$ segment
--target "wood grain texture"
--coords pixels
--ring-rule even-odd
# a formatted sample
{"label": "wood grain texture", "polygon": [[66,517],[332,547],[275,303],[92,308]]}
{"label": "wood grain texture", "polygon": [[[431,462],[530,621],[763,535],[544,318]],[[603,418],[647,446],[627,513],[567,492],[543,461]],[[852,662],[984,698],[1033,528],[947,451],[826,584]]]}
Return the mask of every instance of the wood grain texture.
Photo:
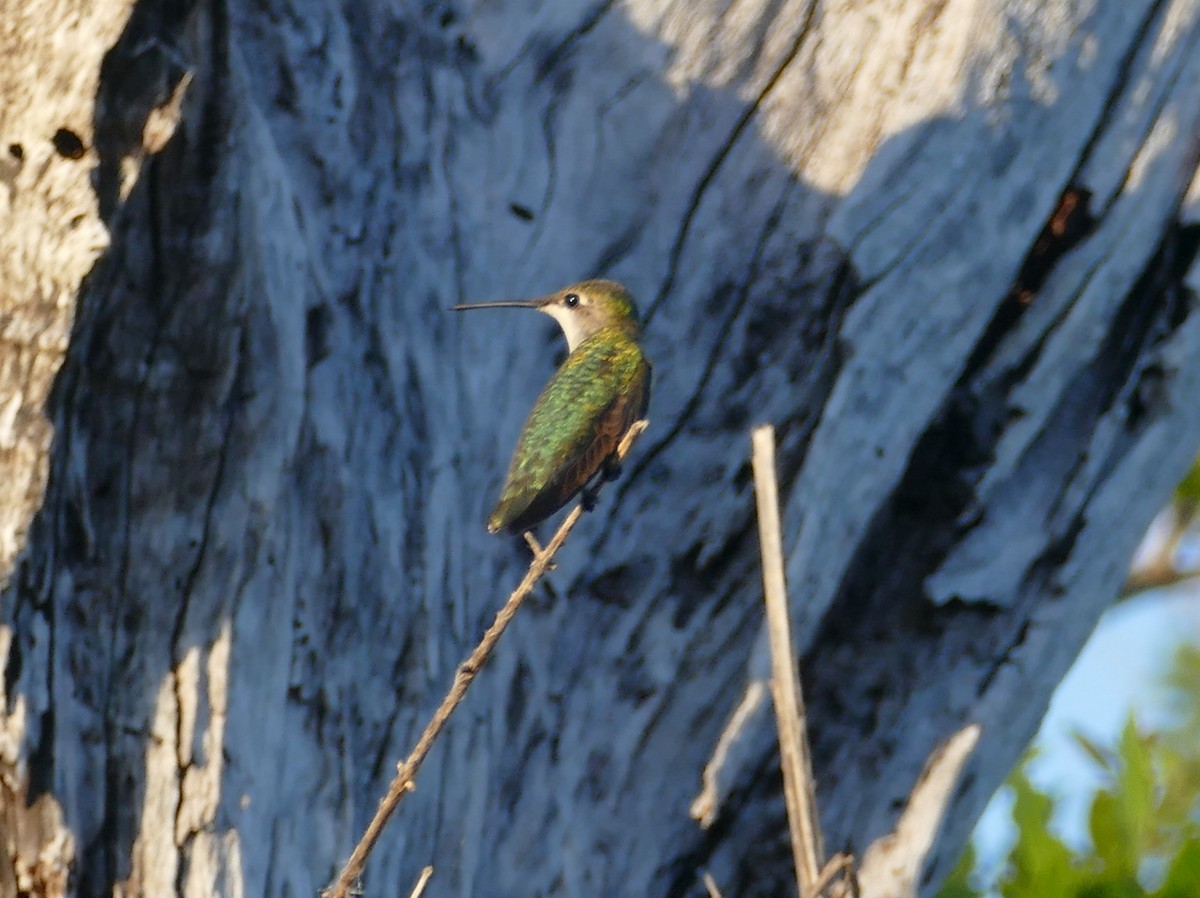
{"label": "wood grain texture", "polygon": [[[0,443],[7,408],[26,409],[1,514],[0,560],[23,550],[3,599],[6,738],[31,794],[52,795],[74,837],[73,889],[79,895],[313,895],[332,877],[467,648],[526,564],[519,542],[489,537],[481,526],[500,481],[510,447],[560,348],[552,323],[513,317],[476,329],[445,310],[453,302],[537,294],[585,276],[610,275],[628,285],[647,311],[646,349],[655,366],[653,428],[561,555],[549,587],[507,637],[424,766],[421,789],[409,797],[366,871],[371,894],[399,893],[428,862],[445,894],[702,896],[708,869],[726,895],[776,895],[792,873],[770,721],[753,714],[716,782],[722,784],[714,825],[701,832],[688,817],[688,803],[727,718],[765,662],[746,431],[769,420],[778,431],[787,574],[803,670],[824,834],[830,847],[861,849],[890,828],[933,748],[968,722],[984,728],[926,875],[932,884],[951,864],[985,801],[1034,731],[1054,687],[1120,585],[1137,539],[1200,444],[1200,2],[609,0],[332,4],[320,0],[143,0],[61,15],[90,36],[79,48],[60,36],[23,52],[1,75],[71,99],[74,128],[96,168],[30,151],[15,178],[38,178],[45,199],[25,201],[9,184],[8,130],[0,133],[0,200],[22,224],[0,237],[28,272],[4,286],[12,306],[59,323],[39,384],[62,365],[44,419],[15,350],[0,377]],[[1067,190],[1084,191],[1090,228],[1067,252],[1030,256]],[[92,209],[95,240],[68,239],[62,209]],[[1039,289],[1024,298],[1013,289],[1038,268]],[[36,470],[53,427],[48,483]],[[15,128],[17,106],[0,106],[0,125]]]}
{"label": "wood grain texture", "polygon": [[[43,408],[65,353],[79,284],[109,242],[90,180],[98,160],[92,123],[102,57],[126,24],[132,2],[85,3],[72,0],[35,0],[0,6],[0,226],[0,577],[6,585],[12,583],[15,562],[45,491],[52,428]],[[16,638],[17,652],[42,669],[31,694],[0,687],[0,892],[3,896],[18,893],[50,897],[64,894],[78,843],[69,825],[64,825],[61,796],[44,792],[44,783],[31,782],[24,740],[31,711],[50,699],[46,650],[52,632],[43,616]],[[5,627],[0,632],[0,652],[12,671],[14,634]],[[11,586],[2,606],[7,617],[14,610]]]}

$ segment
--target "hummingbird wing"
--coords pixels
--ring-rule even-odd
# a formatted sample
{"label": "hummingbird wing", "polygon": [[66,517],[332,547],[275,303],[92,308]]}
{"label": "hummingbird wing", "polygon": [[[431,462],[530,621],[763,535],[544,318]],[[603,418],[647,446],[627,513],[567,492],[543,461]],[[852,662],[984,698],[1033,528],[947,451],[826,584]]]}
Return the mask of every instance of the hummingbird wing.
{"label": "hummingbird wing", "polygon": [[626,431],[644,412],[648,396],[650,368],[638,344],[622,333],[603,330],[581,343],[569,356],[539,396],[521,433],[498,504],[488,522],[489,531],[526,529],[558,510],[582,489],[609,456],[614,453]]}

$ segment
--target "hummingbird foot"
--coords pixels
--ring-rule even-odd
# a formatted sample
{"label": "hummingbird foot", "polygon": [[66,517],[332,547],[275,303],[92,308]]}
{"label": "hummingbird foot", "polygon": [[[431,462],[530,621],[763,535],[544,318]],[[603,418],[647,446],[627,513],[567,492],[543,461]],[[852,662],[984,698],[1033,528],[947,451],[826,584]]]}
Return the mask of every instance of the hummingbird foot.
{"label": "hummingbird foot", "polygon": [[590,512],[594,510],[596,505],[599,489],[599,483],[583,489],[581,493],[581,503],[585,512]]}
{"label": "hummingbird foot", "polygon": [[602,476],[603,482],[609,482],[614,481],[619,478],[622,470],[621,464],[616,455],[612,455],[607,458],[602,467]]}

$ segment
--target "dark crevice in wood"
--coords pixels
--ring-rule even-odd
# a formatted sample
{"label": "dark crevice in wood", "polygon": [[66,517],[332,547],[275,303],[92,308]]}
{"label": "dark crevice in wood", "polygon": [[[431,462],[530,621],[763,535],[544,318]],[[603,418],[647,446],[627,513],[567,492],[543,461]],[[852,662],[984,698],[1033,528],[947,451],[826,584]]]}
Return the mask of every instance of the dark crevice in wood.
{"label": "dark crevice in wood", "polygon": [[905,56],[900,68],[901,74],[899,80],[904,83],[908,75],[916,51],[921,42],[921,38],[928,36],[934,26],[943,15],[949,5],[949,0],[937,0],[927,5],[914,25],[912,31],[913,39],[907,43]]}
{"label": "dark crevice in wood", "polygon": [[534,219],[535,223],[528,240],[528,246],[534,246],[541,238],[548,223],[551,219],[550,211],[556,194],[558,177],[555,124],[559,113],[556,92],[552,92],[546,103],[545,109],[540,117],[541,133],[546,155],[546,180]]}
{"label": "dark crevice in wood", "polygon": [[1082,187],[1068,186],[1060,197],[1055,209],[1024,260],[1006,303],[1024,307],[1031,303],[1060,258],[1093,232],[1096,222],[1090,211],[1092,192]]}
{"label": "dark crevice in wood", "polygon": [[392,682],[395,699],[380,731],[379,742],[372,761],[368,765],[368,773],[364,780],[368,786],[387,782],[386,768],[398,758],[403,756],[404,747],[393,742],[392,735],[400,715],[411,708],[409,692],[403,688],[403,681],[400,675],[400,669],[412,647],[411,630],[398,654],[393,670]]}
{"label": "dark crevice in wood", "polygon": [[[1010,333],[1026,307],[1015,288],[986,327],[943,408],[911,453],[910,467],[893,494],[883,528],[871,528],[874,535],[863,540],[862,558],[875,558],[870,564],[852,563],[840,594],[849,596],[860,592],[853,579],[854,571],[879,569],[875,543],[887,545],[895,533],[919,533],[923,560],[915,587],[919,594],[924,576],[935,569],[972,519],[970,509],[978,476],[989,463],[1006,421],[1007,395],[1019,378],[1010,375],[980,392],[974,385],[1004,338]],[[1054,259],[1080,240],[1090,222],[1081,208],[1087,197],[1068,189],[1038,242],[1043,251],[1032,252],[1022,269],[1028,286],[1043,279]],[[912,561],[913,545],[899,551]],[[1026,371],[1036,353],[1025,361]]]}
{"label": "dark crevice in wood", "polygon": [[24,668],[23,659],[23,652],[20,641],[14,639],[11,643],[6,657],[3,673],[5,704],[2,710],[5,715],[11,714],[13,709],[12,701],[16,694],[16,688]]}
{"label": "dark crevice in wood", "polygon": [[332,350],[331,330],[334,326],[333,313],[328,304],[322,302],[309,308],[306,313],[305,328],[305,344],[306,370],[311,371],[319,363],[329,357]]}
{"label": "dark crevice in wood", "polygon": [[[921,228],[911,228],[906,230],[895,241],[890,260],[873,273],[871,277],[864,281],[864,290],[872,290],[898,270],[902,270],[918,253],[929,234],[935,234],[944,229],[947,215],[955,211],[955,196],[948,194],[943,196],[936,207],[931,206],[928,215]],[[881,214],[873,220],[871,229],[886,220],[886,214]],[[856,243],[861,243],[865,232],[861,232],[856,239]],[[894,207],[900,205],[900,201],[889,204]]]}
{"label": "dark crevice in wood", "polygon": [[[783,354],[796,368],[794,381],[804,383],[803,393],[796,403],[798,414],[789,422],[781,422],[789,459],[801,457],[820,420],[812,411],[823,408],[843,359],[836,342],[843,317],[860,294],[860,280],[851,262],[827,241],[805,245],[787,259],[796,267],[790,271],[775,271],[776,258],[764,262],[764,255],[789,197],[786,190],[772,211],[756,243],[745,280],[738,288],[734,303],[728,305],[697,385],[664,435],[638,458],[617,489],[616,506],[652,465],[679,438],[703,402],[712,398],[706,395],[706,387],[717,367],[727,362],[735,367],[746,362],[728,358],[733,350],[731,336],[736,321],[765,315],[758,341],[754,338],[755,320],[746,320],[746,335],[740,342],[741,351],[757,359],[775,340],[786,340],[792,351]],[[823,261],[832,264],[832,273],[822,268],[816,284],[811,281],[809,266]],[[781,467],[783,488],[789,488],[799,465]],[[714,300],[724,299],[730,291],[730,285],[716,283],[709,293]],[[795,350],[795,333],[803,334],[804,351]],[[835,253],[835,260],[817,259],[827,249]]]}
{"label": "dark crevice in wood", "polygon": [[464,279],[467,268],[466,260],[467,256],[464,249],[461,207],[459,199],[460,191],[455,178],[456,167],[454,163],[456,149],[454,129],[447,128],[445,140],[440,158],[449,206],[450,244],[453,263],[451,268],[456,301],[460,302],[466,299],[466,291]]}
{"label": "dark crevice in wood", "polygon": [[[936,607],[925,594],[924,583],[975,519],[970,511],[978,476],[990,460],[1002,428],[980,426],[996,413],[970,401],[970,384],[960,383],[952,400],[915,448],[908,472],[862,542],[806,659],[806,688],[811,716],[817,721],[813,752],[820,782],[835,785],[841,771],[830,765],[839,748],[891,724],[891,719],[857,720],[847,715],[850,708],[902,708],[925,664],[967,653],[992,660],[982,668],[977,693],[983,695],[1006,664],[1010,664],[1028,637],[1033,602],[1049,602],[1058,592],[1054,579],[1074,554],[1093,490],[1076,497],[1077,508],[1042,555],[1030,566],[1018,605],[1003,609],[983,603],[950,602]],[[1178,328],[1191,305],[1177,297],[1182,275],[1194,264],[1200,230],[1174,230],[1109,324],[1109,337],[1092,365],[1063,397],[1077,416],[1060,424],[1082,440],[1094,430],[1096,421],[1112,413],[1114,402],[1137,378],[1140,365],[1167,332],[1167,322]],[[858,658],[871,643],[886,644],[901,638],[909,647],[910,666],[879,672],[874,687],[866,667],[847,670],[844,646],[855,645]],[[850,682],[860,700],[845,691]],[[1002,402],[1004,396],[992,396],[988,403]]]}
{"label": "dark crevice in wood", "polygon": [[[1122,389],[1137,370],[1139,361],[1147,357],[1147,351],[1164,340],[1186,320],[1190,305],[1182,279],[1193,264],[1197,250],[1197,228],[1183,229],[1176,225],[1168,227],[1163,242],[1117,311],[1093,366],[1097,370],[1099,395],[1098,416],[1109,412],[1122,394]],[[1126,425],[1131,428],[1138,422],[1127,418]]]}
{"label": "dark crevice in wood", "polygon": [[[118,853],[122,845],[120,813],[134,800],[130,794],[122,794],[123,779],[115,729],[115,704],[122,699],[114,685],[119,672],[130,660],[128,650],[118,661],[118,648],[122,634],[121,609],[130,598],[128,580],[132,551],[131,531],[133,515],[131,510],[138,435],[147,388],[147,378],[143,377],[135,386],[124,441],[119,488],[115,497],[121,535],[117,541],[120,555],[114,583],[110,588],[111,616],[107,650],[104,664],[107,681],[102,700],[104,775],[103,784],[103,816],[93,841],[81,853],[96,894],[102,894],[118,877],[123,859]],[[148,281],[166,291],[168,287],[167,253],[159,227],[153,227],[149,243]],[[149,372],[162,345],[164,317],[160,314],[154,316],[153,333],[143,351],[140,369]],[[146,201],[152,223],[165,225],[157,179],[151,174],[145,179]],[[117,329],[115,319],[107,324],[110,336]],[[99,864],[90,861],[98,855],[103,859]]]}
{"label": "dark crevice in wood", "polygon": [[[1123,424],[1123,435],[1109,449],[1101,467],[1078,504],[1083,508],[1090,504],[1092,492],[1130,448],[1139,432],[1163,410],[1165,383],[1169,375],[1155,355],[1155,348],[1181,327],[1192,310],[1193,300],[1183,280],[1195,261],[1200,243],[1200,228],[1176,225],[1168,229],[1163,241],[1126,298],[1114,314],[1107,335],[1090,366],[1079,374],[1060,402],[1063,411],[1056,421],[1088,408],[1096,420],[1117,413]],[[1077,512],[1031,569],[1028,581],[1049,593],[1058,590],[1050,575],[1068,558],[1075,540],[1085,523]],[[1049,512],[1057,517],[1088,457],[1082,449],[1065,477]]]}
{"label": "dark crevice in wood", "polygon": [[[709,865],[710,859],[720,850],[726,847],[732,832],[736,832],[740,823],[740,812],[747,804],[749,785],[743,785],[724,798],[721,811],[707,829],[702,829],[694,840],[695,846],[674,858],[657,873],[651,882],[663,882],[662,886],[650,889],[649,893],[667,898],[695,898],[703,894],[701,882],[702,873]],[[773,772],[768,766],[770,758],[764,758],[755,768],[750,783],[766,782],[774,772],[776,787],[782,792],[782,779],[777,766]],[[785,826],[781,797],[779,822]],[[728,894],[742,894],[731,889]]]}
{"label": "dark crevice in wood", "polygon": [[[1071,407],[1092,409],[1088,416],[1098,420],[1112,411],[1116,399],[1135,381],[1139,363],[1166,334],[1183,324],[1189,304],[1180,281],[1195,260],[1198,243],[1196,234],[1187,235],[1187,229],[1176,229],[1174,237],[1170,233],[1112,320],[1107,338],[1090,369],[1094,375],[1083,374],[1075,383],[1089,388],[1090,396],[1069,387],[1062,404]],[[1090,503],[1090,491],[1078,500],[1079,509],[1031,566],[1021,591],[1047,601],[1062,592],[1056,581],[1058,573],[1073,555],[1076,543],[1086,524],[1084,510]],[[977,695],[985,695],[1001,669],[1011,661],[1028,635],[1029,621],[1018,613],[1019,626],[1011,638],[1002,642],[993,662],[984,672],[977,686]],[[1065,497],[1083,460],[1081,453],[1054,506]],[[1126,415],[1127,427],[1135,430],[1139,423],[1134,415]],[[1142,371],[1155,369],[1152,362]]]}
{"label": "dark crevice in wood", "polygon": [[1089,211],[1091,192],[1082,188],[1068,187],[1061,196],[1053,212],[1023,262],[1014,285],[1000,304],[968,358],[960,383],[969,381],[989,363],[997,349],[1017,324],[1059,260],[1095,229],[1095,222]]}
{"label": "dark crevice in wood", "polygon": [[[33,745],[29,755],[27,768],[29,780],[29,794],[31,798],[45,794],[53,794],[55,786],[57,717],[55,706],[52,701],[39,716],[39,727],[38,738]],[[47,618],[50,658],[55,657],[54,652],[59,639],[58,629],[51,620]],[[55,682],[55,673],[52,664],[47,683],[48,689],[53,689]],[[18,646],[15,638],[12,644],[14,649]]]}
{"label": "dark crevice in wood", "polygon": [[1059,260],[1094,231],[1105,209],[1095,216],[1091,210],[1092,192],[1077,182],[1096,145],[1109,127],[1121,93],[1126,89],[1130,71],[1164,5],[1163,0],[1156,0],[1141,22],[1119,65],[1106,103],[1079,155],[1079,160],[1051,215],[1023,261],[1010,292],[1002,301],[967,363],[965,371],[968,378],[988,364],[995,350],[1030,305]]}
{"label": "dark crevice in wood", "polygon": [[[903,712],[905,695],[914,690],[925,665],[967,650],[990,660],[980,667],[979,694],[987,690],[1006,666],[1012,663],[1030,635],[1031,619],[1025,603],[1009,610],[978,602],[951,601],[939,607],[929,603],[923,585],[971,523],[976,484],[1003,431],[1004,396],[1019,379],[999,378],[1004,389],[981,399],[972,392],[978,370],[960,381],[945,408],[915,448],[907,473],[863,541],[805,659],[805,686],[813,728],[817,781],[825,792],[834,791],[843,772],[835,761],[846,745],[861,745],[868,735],[895,724],[892,717]],[[1092,396],[1075,396],[1096,420],[1109,411],[1114,397],[1135,377],[1138,360],[1164,335],[1154,322],[1169,322],[1172,330],[1182,324],[1192,306],[1179,295],[1181,278],[1193,266],[1200,240],[1200,228],[1176,229],[1110,324],[1110,343],[1096,355],[1106,377],[1091,376]],[[677,859],[665,895],[696,895],[696,871],[707,867],[715,851],[730,851],[730,842],[753,843],[784,829],[783,807],[777,807],[778,760],[772,750],[755,767],[750,780],[730,791],[715,828],[702,834],[691,851]],[[1079,510],[1030,570],[1025,591],[1044,602],[1053,600],[1055,575],[1072,556],[1085,523],[1086,495]],[[893,645],[897,639],[909,645],[910,664],[873,673],[860,659],[870,654],[870,645]],[[733,839],[730,832],[743,812],[755,820],[755,832]],[[860,758],[860,763],[882,766],[889,748],[881,742],[878,758]],[[858,833],[860,850],[873,833]],[[853,646],[856,662],[845,654],[847,646]],[[866,718],[851,710],[874,709]],[[1150,275],[1169,272],[1165,281]]]}
{"label": "dark crevice in wood", "polygon": [[553,70],[572,52],[585,37],[592,33],[610,11],[616,7],[616,0],[604,0],[585,13],[577,26],[566,31],[565,36],[551,46],[547,46],[543,36],[535,32],[528,36],[514,55],[481,85],[479,103],[493,110],[498,108],[497,96],[501,85],[522,63],[531,59],[535,60],[533,73],[534,81],[542,81],[548,78]]}
{"label": "dark crevice in wood", "polygon": [[735,300],[728,304],[728,309],[717,331],[699,379],[675,420],[670,425],[663,436],[641,455],[618,487],[616,505],[620,502],[629,488],[654,461],[679,435],[694,413],[706,391],[707,385],[727,349],[726,339],[733,325],[745,308],[753,290],[764,248],[771,232],[778,225],[778,216],[786,197],[786,190],[769,218],[758,240],[744,280],[739,284],[723,282],[711,285],[712,296],[725,296],[735,289]]}
{"label": "dark crevice in wood", "polygon": [[[894,191],[885,199],[876,203],[874,207],[874,213],[857,228],[852,239],[847,248],[848,255],[852,258],[856,257],[863,242],[880,227],[885,224],[896,210],[906,204],[921,191],[923,185],[913,180],[906,188]],[[899,165],[909,164],[919,156],[919,152],[929,140],[934,128],[927,126],[921,129],[918,139],[910,141],[903,158],[894,164]],[[894,269],[899,262],[893,261],[864,281],[863,286],[864,291],[869,289],[879,282],[886,274]]]}
{"label": "dark crevice in wood", "polygon": [[1013,662],[1014,656],[1018,648],[1023,645],[1029,634],[1031,622],[1027,619],[1021,621],[1013,637],[1003,644],[1002,648],[997,649],[993,662],[983,670],[975,690],[976,697],[982,697],[988,691],[999,672],[1007,665]]}
{"label": "dark crevice in wood", "polygon": [[862,280],[849,255],[834,247],[841,257],[834,269],[828,288],[817,292],[824,302],[813,305],[812,317],[805,323],[813,328],[809,340],[812,351],[803,355],[807,371],[803,401],[794,403],[795,414],[777,424],[778,441],[777,454],[780,496],[790,495],[813,436],[819,426],[838,375],[846,361],[846,351],[841,338],[841,328],[846,315],[865,289]]}
{"label": "dark crevice in wood", "polygon": [[[200,541],[196,547],[194,559],[180,591],[180,598],[170,639],[170,656],[173,672],[176,707],[175,740],[177,768],[174,823],[177,837],[181,834],[182,814],[185,807],[185,782],[189,765],[181,760],[185,739],[183,707],[185,702],[179,679],[179,666],[184,654],[184,641],[197,584],[214,530],[217,503],[225,483],[229,457],[233,451],[236,399],[230,398],[221,411],[224,419],[219,454],[211,485],[207,491],[202,520]],[[187,870],[186,854],[196,835],[195,829],[188,829],[177,843],[181,859],[176,871],[176,894],[186,894]],[[243,327],[234,364],[231,395],[237,397],[247,357]],[[207,692],[197,683],[196,689],[207,701]]]}

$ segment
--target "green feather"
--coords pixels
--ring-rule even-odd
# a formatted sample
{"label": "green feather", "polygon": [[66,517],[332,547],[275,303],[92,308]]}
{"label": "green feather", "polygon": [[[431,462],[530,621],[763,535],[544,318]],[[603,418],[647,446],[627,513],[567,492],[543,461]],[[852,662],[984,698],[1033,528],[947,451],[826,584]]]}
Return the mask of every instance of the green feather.
{"label": "green feather", "polygon": [[582,488],[616,447],[616,441],[644,411],[648,397],[650,367],[627,326],[605,327],[579,344],[543,390],[531,412],[518,441],[499,502],[488,522],[488,530],[525,529],[557,510]]}

